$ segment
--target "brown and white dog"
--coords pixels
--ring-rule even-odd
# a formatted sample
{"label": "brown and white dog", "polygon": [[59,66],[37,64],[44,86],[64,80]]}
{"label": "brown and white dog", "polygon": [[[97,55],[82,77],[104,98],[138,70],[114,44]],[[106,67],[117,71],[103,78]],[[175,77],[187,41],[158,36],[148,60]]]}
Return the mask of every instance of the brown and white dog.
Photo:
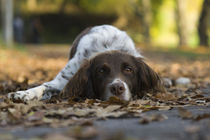
{"label": "brown and white dog", "polygon": [[61,97],[66,98],[70,97],[91,98],[95,98],[105,100],[112,96],[116,96],[123,100],[130,100],[134,97],[143,97],[145,92],[154,91],[161,91],[162,89],[160,78],[143,60],[142,56],[135,48],[135,46],[132,40],[125,32],[120,30],[115,27],[108,25],[103,25],[101,26],[96,26],[85,30],[79,35],[77,37],[73,43],[70,53],[70,57],[68,62],[65,66],[52,81],[43,84],[37,87],[29,89],[25,91],[19,91],[7,94],[9,98],[14,101],[20,101],[27,102],[36,99],[40,100],[43,99],[49,99],[53,96],[61,93]]}

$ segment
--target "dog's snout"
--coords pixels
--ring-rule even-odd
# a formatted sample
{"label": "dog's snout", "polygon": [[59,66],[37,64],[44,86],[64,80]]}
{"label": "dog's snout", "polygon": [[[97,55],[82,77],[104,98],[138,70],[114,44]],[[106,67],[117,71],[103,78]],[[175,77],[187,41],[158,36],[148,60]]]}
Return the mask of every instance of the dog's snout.
{"label": "dog's snout", "polygon": [[114,84],[110,85],[110,90],[112,94],[117,95],[122,95],[120,94],[124,93],[125,89],[124,84],[120,82],[116,83],[112,83]]}

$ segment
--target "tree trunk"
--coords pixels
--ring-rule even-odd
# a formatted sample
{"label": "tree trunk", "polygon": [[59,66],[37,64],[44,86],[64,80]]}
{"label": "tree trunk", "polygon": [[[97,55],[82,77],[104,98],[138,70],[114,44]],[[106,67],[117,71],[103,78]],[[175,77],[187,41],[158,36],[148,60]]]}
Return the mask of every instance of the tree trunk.
{"label": "tree trunk", "polygon": [[5,42],[7,46],[11,46],[13,43],[13,0],[1,0],[2,15],[3,35],[3,39]]}
{"label": "tree trunk", "polygon": [[144,32],[143,30],[144,38],[146,39],[144,39],[147,45],[151,44],[150,43],[150,28],[152,16],[151,11],[151,4],[150,0],[142,0],[143,16],[143,22]]}
{"label": "tree trunk", "polygon": [[186,11],[186,0],[176,0],[176,7],[177,5],[176,10],[177,25],[177,29],[179,38],[179,45],[180,47],[185,46],[187,46],[187,35],[186,24],[184,23],[186,23],[185,19],[186,21],[186,17],[185,13],[186,15],[185,9]]}
{"label": "tree trunk", "polygon": [[207,48],[208,44],[208,32],[207,34],[208,28],[208,20],[209,12],[210,4],[210,0],[204,0],[202,10],[200,16],[198,28],[198,32],[200,41],[200,45],[202,46],[206,46]]}

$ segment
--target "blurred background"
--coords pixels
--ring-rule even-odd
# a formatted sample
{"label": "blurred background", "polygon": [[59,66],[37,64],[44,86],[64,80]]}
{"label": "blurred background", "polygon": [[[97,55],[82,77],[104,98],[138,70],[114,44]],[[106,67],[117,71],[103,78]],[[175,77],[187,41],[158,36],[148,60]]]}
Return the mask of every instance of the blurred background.
{"label": "blurred background", "polygon": [[[131,139],[135,140],[135,136],[142,136],[142,139],[167,139],[169,136],[172,139],[206,139],[210,140],[210,122],[208,118],[210,109],[209,103],[210,95],[210,0],[0,0],[0,114],[0,139],[17,139],[42,140],[46,139],[50,140],[55,139],[86,139],[127,140]],[[94,102],[93,100],[87,100],[80,105],[73,105],[75,112],[71,113],[61,113],[71,109],[73,100],[66,104],[61,104],[54,100],[45,106],[46,101],[42,103],[36,102],[32,102],[32,104],[14,104],[5,99],[7,94],[11,92],[28,89],[37,86],[53,79],[68,61],[68,54],[70,46],[77,35],[87,27],[103,24],[111,24],[127,32],[135,42],[136,46],[139,47],[146,63],[163,78],[167,92],[165,95],[149,96],[144,100],[130,103],[127,109],[125,104],[113,112],[105,111],[101,116],[109,114],[125,113],[122,119],[110,117],[107,119],[101,119],[97,122],[93,121],[97,119],[92,117],[97,113],[100,117],[101,108],[91,107]],[[139,113],[151,110],[155,110],[146,115],[142,114],[133,121],[132,115],[128,115],[130,119],[124,119],[127,115],[127,110],[134,115],[136,107]],[[84,113],[87,108],[99,110],[99,112]],[[162,122],[155,122],[150,124],[151,121],[162,120],[168,118],[170,119]],[[102,138],[110,133],[112,137]],[[189,107],[186,111],[182,106]],[[166,128],[156,131],[156,128]],[[128,132],[132,137],[126,137]],[[140,122],[147,123],[141,126]],[[113,102],[120,103],[116,99]],[[179,106],[179,110],[173,110]],[[101,103],[97,101],[97,106]],[[166,112],[169,108],[171,112]],[[93,129],[83,129],[87,127]],[[165,112],[156,112],[161,110]],[[180,120],[186,118],[187,120]],[[112,118],[113,120],[107,121]]]}
{"label": "blurred background", "polygon": [[206,47],[210,47],[210,0],[131,0],[0,0],[1,11],[0,34],[1,34],[0,43],[9,46],[16,43],[21,44],[71,44],[74,39],[81,31],[87,27],[103,24],[111,24],[125,31],[132,37],[136,44],[144,46],[164,47],[175,48],[197,48],[201,46]]}

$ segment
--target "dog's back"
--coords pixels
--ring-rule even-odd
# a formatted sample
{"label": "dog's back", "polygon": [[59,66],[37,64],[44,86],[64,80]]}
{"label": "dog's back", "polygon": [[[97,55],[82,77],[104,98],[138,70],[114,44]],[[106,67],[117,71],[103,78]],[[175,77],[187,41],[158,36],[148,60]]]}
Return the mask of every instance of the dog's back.
{"label": "dog's back", "polygon": [[81,57],[89,58],[99,54],[107,51],[111,51],[115,50],[127,53],[136,57],[143,57],[136,51],[135,46],[132,40],[126,33],[126,32],[120,30],[112,26],[108,25],[104,25],[100,26],[90,27],[86,29],[80,34],[77,37],[73,43],[70,53],[70,58],[72,58],[74,57],[76,53]]}

